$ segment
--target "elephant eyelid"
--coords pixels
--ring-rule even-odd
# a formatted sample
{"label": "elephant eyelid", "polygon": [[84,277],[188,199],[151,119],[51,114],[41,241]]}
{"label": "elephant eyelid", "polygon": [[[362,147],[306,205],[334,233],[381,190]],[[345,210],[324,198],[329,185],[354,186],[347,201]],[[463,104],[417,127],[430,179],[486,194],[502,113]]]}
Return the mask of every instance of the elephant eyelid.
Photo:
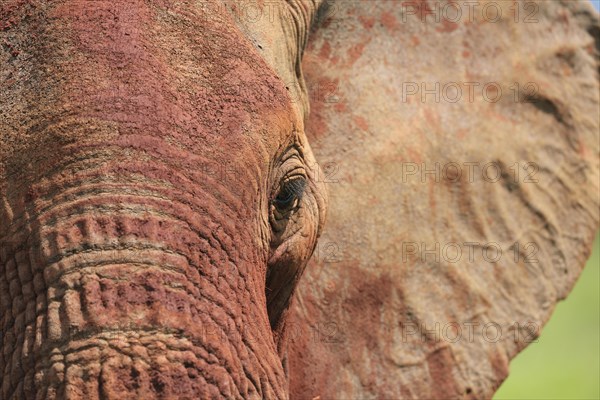
{"label": "elephant eyelid", "polygon": [[278,193],[274,199],[273,198],[273,203],[277,206],[283,206],[287,205],[295,200],[299,200],[304,193],[306,186],[306,182],[305,178],[301,177],[296,177],[294,178],[288,179],[281,184]]}

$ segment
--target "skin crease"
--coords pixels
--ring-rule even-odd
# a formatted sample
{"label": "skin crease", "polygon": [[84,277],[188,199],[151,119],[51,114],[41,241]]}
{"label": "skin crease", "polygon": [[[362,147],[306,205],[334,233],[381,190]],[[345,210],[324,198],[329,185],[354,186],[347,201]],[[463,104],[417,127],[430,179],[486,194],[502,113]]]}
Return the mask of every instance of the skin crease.
{"label": "skin crease", "polygon": [[[285,366],[285,313],[294,287],[314,248],[325,217],[327,196],[303,129],[303,110],[293,100],[283,81],[236,25],[228,9],[216,1],[218,12],[187,2],[154,1],[126,2],[4,1],[0,13],[10,52],[2,51],[2,75],[10,77],[1,94],[2,113],[0,167],[2,296],[0,305],[3,336],[0,362],[1,398],[288,398]],[[304,182],[291,209],[279,210],[273,204],[290,175]]]}
{"label": "skin crease", "polygon": [[[491,343],[475,332],[476,341],[440,342],[426,329],[436,322],[514,323],[534,321],[540,327],[575,282],[598,227],[598,125],[592,118],[598,106],[598,18],[578,2],[540,2],[539,24],[525,24],[506,18],[499,23],[422,23],[418,14],[403,13],[401,1],[240,0],[172,1],[163,0],[97,1],[3,0],[0,11],[0,399],[409,398],[489,398],[508,373],[508,363],[528,342],[509,340]],[[422,81],[426,77],[462,82],[500,80],[502,88],[539,81],[538,102],[457,103],[402,100],[401,83]],[[510,261],[445,264],[402,254],[402,243],[450,239],[460,242],[538,243],[540,264],[530,265]],[[501,180],[491,187],[459,179],[399,182],[405,163],[430,166],[460,160],[511,166],[518,159],[539,164],[541,185]],[[319,158],[339,167],[336,183],[327,188],[308,141]],[[333,263],[323,253],[309,261],[322,231],[321,243],[341,245]],[[433,1],[419,0],[416,5],[428,11]],[[414,335],[404,335],[403,326],[415,327]]]}

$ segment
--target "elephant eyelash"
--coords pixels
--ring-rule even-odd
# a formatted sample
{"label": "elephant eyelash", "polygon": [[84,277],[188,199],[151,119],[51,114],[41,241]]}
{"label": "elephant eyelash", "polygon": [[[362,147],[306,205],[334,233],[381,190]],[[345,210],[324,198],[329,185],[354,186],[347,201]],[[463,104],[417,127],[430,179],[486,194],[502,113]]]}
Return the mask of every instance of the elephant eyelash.
{"label": "elephant eyelash", "polygon": [[288,213],[296,208],[304,193],[307,183],[304,177],[300,176],[288,179],[282,182],[276,196],[272,201],[272,203],[276,210],[281,214]]}

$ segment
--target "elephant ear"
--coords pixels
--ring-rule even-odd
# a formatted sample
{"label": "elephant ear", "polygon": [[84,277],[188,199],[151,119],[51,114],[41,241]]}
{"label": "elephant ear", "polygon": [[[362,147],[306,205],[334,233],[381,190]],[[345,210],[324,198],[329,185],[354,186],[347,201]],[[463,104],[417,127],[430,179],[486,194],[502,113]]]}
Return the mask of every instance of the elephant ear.
{"label": "elephant ear", "polygon": [[[367,1],[341,1],[322,8],[303,59],[303,72],[311,103],[306,130],[330,191],[328,221],[315,253],[302,278],[291,312],[289,362],[291,398],[489,398],[507,376],[509,361],[530,342],[534,341],[558,302],[567,296],[587,260],[599,221],[599,17],[588,2],[546,1],[522,3],[504,2],[478,3],[473,10],[462,8],[462,18],[456,18],[458,3],[433,2]],[[436,8],[446,16],[436,23]]]}

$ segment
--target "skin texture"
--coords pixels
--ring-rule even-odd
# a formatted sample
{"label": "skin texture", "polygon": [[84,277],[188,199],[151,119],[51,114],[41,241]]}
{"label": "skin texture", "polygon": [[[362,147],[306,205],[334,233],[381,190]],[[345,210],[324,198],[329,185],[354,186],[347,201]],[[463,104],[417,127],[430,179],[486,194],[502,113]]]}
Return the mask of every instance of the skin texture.
{"label": "skin texture", "polygon": [[[315,164],[303,134],[302,122],[283,83],[239,30],[225,7],[218,14],[187,2],[138,1],[134,2],[4,1],[0,13],[3,26],[2,78],[1,229],[2,355],[0,359],[1,398],[287,398],[287,380],[278,350],[283,325],[280,317],[296,280],[313,249],[325,214],[324,190],[308,166]],[[304,175],[307,184],[295,212],[274,225],[272,203],[282,183],[291,173]]]}
{"label": "skin texture", "polygon": [[[490,398],[509,372],[509,360],[536,338],[559,300],[566,298],[590,253],[599,222],[599,35],[598,14],[588,2],[539,1],[534,23],[523,22],[533,9],[520,2],[520,16],[515,23],[513,2],[489,2],[503,5],[503,19],[494,23],[481,16],[485,1],[472,13],[462,4],[462,16],[456,24],[426,13],[436,8],[436,1],[413,2],[412,14],[393,2],[336,2],[321,12],[306,49],[302,65],[307,87],[312,88],[311,112],[305,128],[320,164],[336,166],[325,173],[330,199],[328,219],[317,252],[304,273],[292,310],[293,334],[290,347],[290,391],[293,398],[403,399]],[[497,102],[487,101],[482,93],[483,85],[492,82],[503,91]],[[436,81],[441,87],[454,83],[462,88],[462,99],[452,91],[435,90]],[[408,83],[416,83],[419,92],[408,96],[409,89]],[[467,83],[478,84],[470,101]],[[538,85],[534,92],[525,89],[530,81]],[[430,92],[423,101],[422,82]],[[482,166],[495,162],[484,176]],[[517,82],[520,88],[518,100],[514,99]],[[498,96],[489,88],[489,100]]]}
{"label": "skin texture", "polygon": [[[508,361],[528,343],[508,340],[441,343],[424,334],[399,341],[407,323],[495,322],[504,326],[530,320],[542,325],[556,302],[566,296],[587,257],[598,222],[598,90],[597,15],[579,4],[540,2],[540,24],[423,24],[414,16],[404,24],[397,1],[324,3],[316,0],[246,1],[68,1],[6,0],[0,6],[0,366],[1,399],[258,398],[489,398],[508,372]],[[428,74],[440,80],[500,81],[505,89],[513,82],[541,82],[538,105],[482,102],[456,106],[401,101],[401,81],[423,81]],[[402,182],[402,163],[500,161],[504,166],[522,160],[538,163],[543,176],[540,185],[473,185],[460,179],[449,182]],[[539,263],[453,264],[403,257],[402,242],[430,242],[434,240],[539,244]],[[336,263],[319,253],[309,264],[292,307],[289,303],[330,213],[322,244],[334,243]],[[321,164],[333,163],[333,169],[320,170],[307,140],[308,136]],[[291,189],[291,207],[282,207]],[[439,67],[452,59],[452,69]]]}

